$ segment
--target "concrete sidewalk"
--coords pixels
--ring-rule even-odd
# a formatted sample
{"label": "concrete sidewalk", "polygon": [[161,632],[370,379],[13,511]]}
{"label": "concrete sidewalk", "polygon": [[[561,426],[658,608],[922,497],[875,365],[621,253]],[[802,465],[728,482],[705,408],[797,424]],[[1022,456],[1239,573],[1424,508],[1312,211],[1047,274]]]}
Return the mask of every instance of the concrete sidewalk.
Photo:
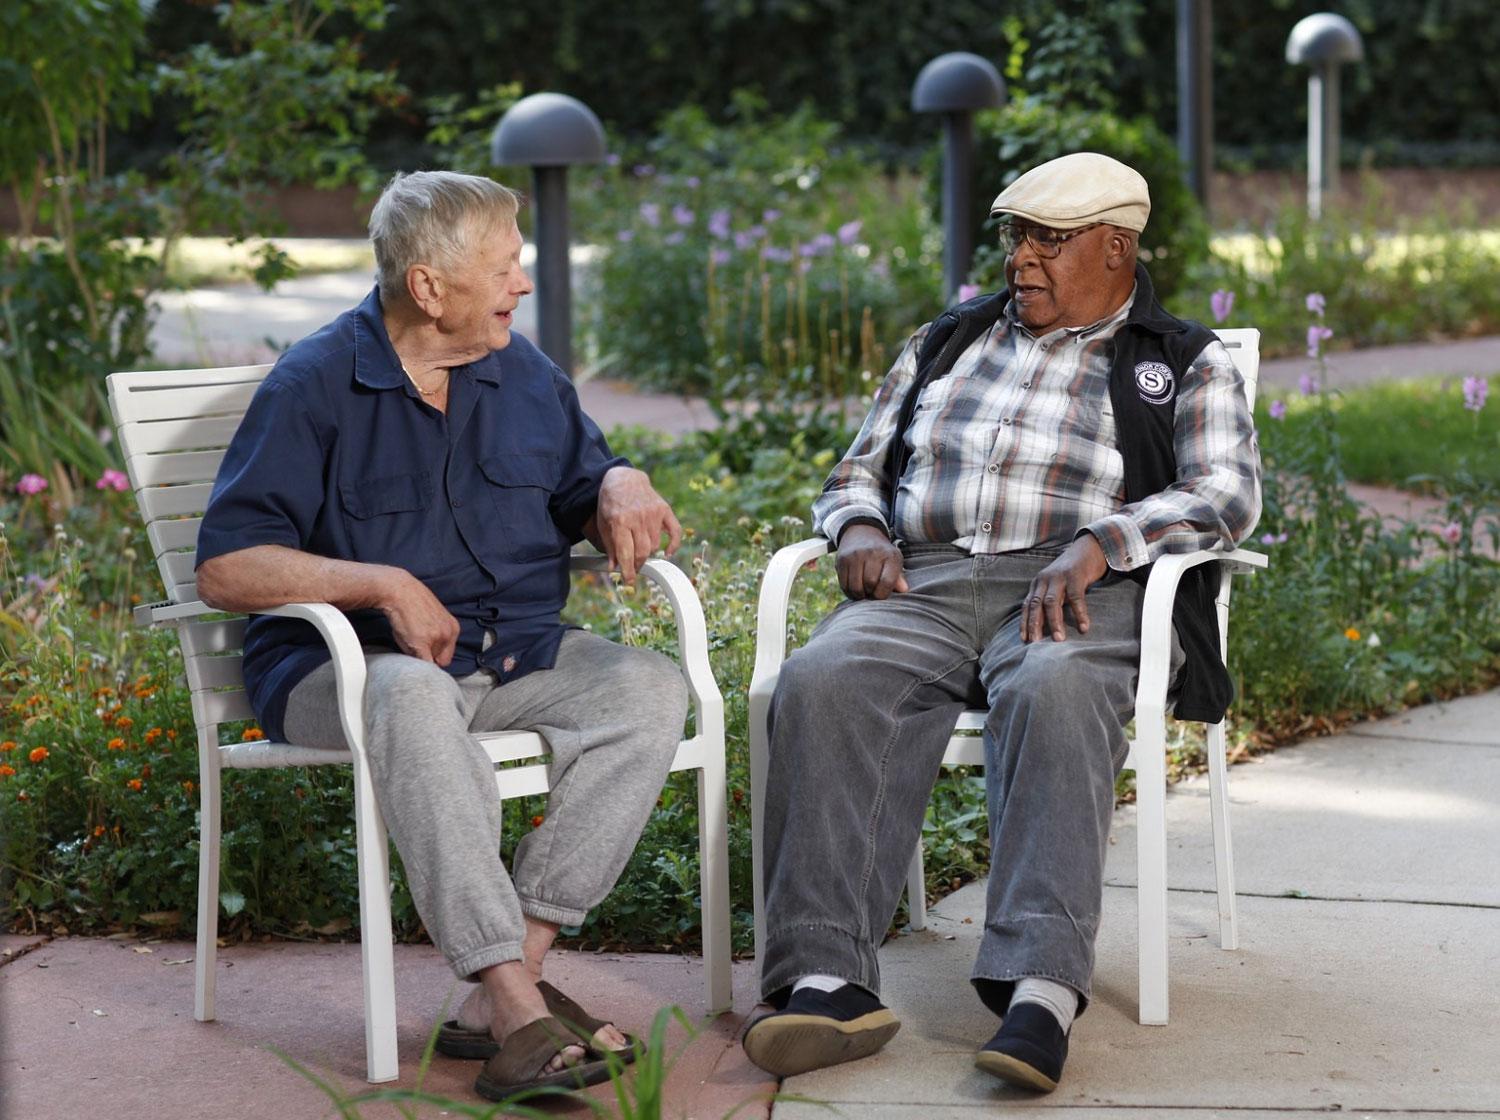
{"label": "concrete sidewalk", "polygon": [[928,930],[894,939],[881,952],[885,997],[904,1023],[887,1050],[868,1060],[788,1079],[782,1091],[834,1106],[776,1103],[772,1120],[922,1120],[977,1117],[1012,1111],[1101,1120],[1160,1117],[1261,1119],[1322,1112],[1385,1117],[1500,1117],[1500,691],[1427,707],[1265,756],[1229,772],[1242,944],[1237,952],[1219,951],[1207,789],[1202,779],[1180,783],[1169,796],[1171,1023],[1165,1027],[1139,1027],[1136,1012],[1134,809],[1116,811],[1092,1006],[1074,1028],[1068,1065],[1058,1091],[1044,1098],[1009,1089],[972,1067],[972,1053],[996,1028],[966,982],[983,925],[983,885],[968,885],[936,906]]}

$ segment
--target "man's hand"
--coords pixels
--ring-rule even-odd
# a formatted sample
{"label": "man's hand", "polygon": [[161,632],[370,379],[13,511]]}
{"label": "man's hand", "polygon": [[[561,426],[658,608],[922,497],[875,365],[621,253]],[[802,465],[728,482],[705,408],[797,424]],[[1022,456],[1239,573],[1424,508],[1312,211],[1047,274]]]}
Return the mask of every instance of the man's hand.
{"label": "man's hand", "polygon": [[1033,578],[1024,603],[1020,623],[1022,640],[1028,643],[1041,639],[1048,634],[1056,641],[1066,640],[1064,607],[1070,608],[1080,633],[1087,633],[1090,626],[1085,598],[1087,588],[1104,576],[1108,570],[1107,561],[1097,540],[1092,534],[1084,533],[1072,542],[1062,554]]}
{"label": "man's hand", "polygon": [[663,532],[669,536],[667,555],[674,553],[682,541],[682,529],[668,503],[654,490],[645,472],[633,468],[620,466],[611,468],[602,479],[595,515],[585,528],[585,535],[606,554],[610,567],[619,570],[625,580],[633,581],[639,568],[659,545]]}
{"label": "man's hand", "polygon": [[391,567],[385,569],[381,592],[376,604],[387,616],[399,649],[409,655],[445,668],[453,659],[460,628],[458,621],[420,580],[403,569]]}
{"label": "man's hand", "polygon": [[868,524],[856,524],[846,529],[840,536],[837,558],[837,570],[840,586],[850,599],[887,599],[892,592],[907,592],[908,585],[903,573],[903,556],[882,528]]}

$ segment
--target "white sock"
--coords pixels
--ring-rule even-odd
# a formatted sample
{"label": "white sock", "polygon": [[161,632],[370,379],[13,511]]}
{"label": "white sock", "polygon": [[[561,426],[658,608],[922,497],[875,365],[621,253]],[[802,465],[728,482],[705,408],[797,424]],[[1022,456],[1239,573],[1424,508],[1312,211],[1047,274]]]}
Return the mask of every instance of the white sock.
{"label": "white sock", "polygon": [[803,977],[796,981],[793,987],[793,993],[804,988],[811,988],[825,992],[832,992],[846,985],[847,981],[841,978],[823,974],[813,974]]}
{"label": "white sock", "polygon": [[1019,1002],[1030,1002],[1044,1007],[1054,1015],[1065,1035],[1070,1029],[1078,1008],[1078,993],[1066,984],[1038,977],[1029,977],[1018,980],[1009,1006],[1013,1007]]}

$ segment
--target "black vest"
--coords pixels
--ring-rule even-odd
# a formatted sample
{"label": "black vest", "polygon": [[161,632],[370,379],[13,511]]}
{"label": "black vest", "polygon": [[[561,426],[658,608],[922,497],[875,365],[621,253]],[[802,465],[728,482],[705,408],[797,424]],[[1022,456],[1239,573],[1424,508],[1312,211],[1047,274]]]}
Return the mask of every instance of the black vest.
{"label": "black vest", "polygon": [[[1206,326],[1169,315],[1157,301],[1145,267],[1136,265],[1136,296],[1127,318],[1114,337],[1115,353],[1109,385],[1115,417],[1117,443],[1124,463],[1126,501],[1133,503],[1167,489],[1177,479],[1173,438],[1176,391],[1186,370],[1216,335]],[[1215,601],[1219,583],[1219,563],[1209,563],[1187,570],[1178,586],[1173,615],[1174,627],[1186,658],[1175,713],[1178,718],[1213,723],[1220,721],[1235,692],[1220,652]],[[891,480],[892,502],[911,453],[905,437],[923,386],[949,373],[958,356],[997,322],[1009,298],[1008,291],[980,296],[952,308],[932,323],[918,355],[916,379],[903,401],[889,452],[887,478]],[[1144,587],[1152,566],[1146,565],[1124,574]]]}

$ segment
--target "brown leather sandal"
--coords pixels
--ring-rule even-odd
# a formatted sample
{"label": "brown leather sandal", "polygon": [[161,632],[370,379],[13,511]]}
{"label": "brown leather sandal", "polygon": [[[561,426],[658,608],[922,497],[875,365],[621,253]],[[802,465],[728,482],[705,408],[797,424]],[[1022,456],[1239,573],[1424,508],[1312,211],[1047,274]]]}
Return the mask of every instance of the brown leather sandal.
{"label": "brown leather sandal", "polygon": [[556,1072],[545,1073],[547,1065],[567,1048],[579,1044],[574,1035],[555,1018],[547,1017],[523,1026],[511,1034],[487,1061],[475,1083],[475,1092],[486,1100],[499,1101],[523,1092],[550,1087],[579,1088],[608,1080],[610,1066],[596,1053],[585,1045],[586,1059]]}
{"label": "brown leather sandal", "polygon": [[[445,1056],[463,1059],[487,1059],[498,1050],[489,1029],[463,1027],[455,1020],[449,1020],[439,1027],[435,1043],[436,1052]],[[537,987],[550,1014],[593,1049],[593,1035],[611,1022],[593,1017],[579,1004],[554,986],[544,981],[538,981]],[[629,1033],[622,1031],[627,1041],[624,1047],[610,1051],[621,1063],[628,1064],[646,1049],[644,1042]]]}

